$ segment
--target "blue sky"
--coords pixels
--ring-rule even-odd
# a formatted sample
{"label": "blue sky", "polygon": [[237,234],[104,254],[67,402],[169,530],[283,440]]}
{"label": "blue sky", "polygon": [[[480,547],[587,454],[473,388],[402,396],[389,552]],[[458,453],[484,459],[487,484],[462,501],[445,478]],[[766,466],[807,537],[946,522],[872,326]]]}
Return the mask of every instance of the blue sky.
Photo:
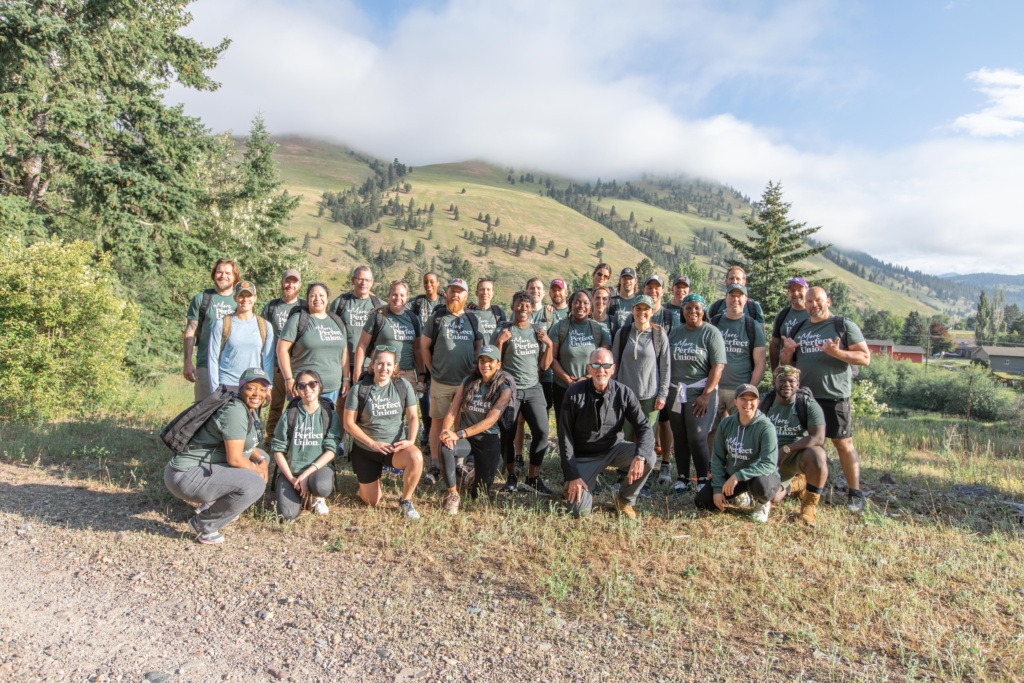
{"label": "blue sky", "polygon": [[947,0],[886,2],[667,0],[624,3],[620,0],[367,2],[252,0],[201,0],[191,7],[196,21],[186,32],[208,43],[227,35],[235,41],[213,74],[224,86],[213,94],[173,91],[170,95],[217,130],[245,131],[253,115],[261,111],[273,132],[307,134],[337,140],[378,155],[419,165],[475,158],[586,177],[627,178],[645,171],[698,175],[726,182],[756,198],[769,179],[782,181],[796,218],[821,226],[824,238],[930,272],[971,271],[1024,272],[1024,246],[1014,202],[1024,171],[1024,53],[1018,33],[1024,24],[1024,2]]}

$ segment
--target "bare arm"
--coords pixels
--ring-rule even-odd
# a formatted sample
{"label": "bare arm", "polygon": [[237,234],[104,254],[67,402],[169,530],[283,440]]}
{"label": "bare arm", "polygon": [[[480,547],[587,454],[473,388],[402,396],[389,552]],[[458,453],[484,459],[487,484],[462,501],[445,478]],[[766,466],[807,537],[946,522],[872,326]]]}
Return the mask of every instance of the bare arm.
{"label": "bare arm", "polygon": [[766,361],[765,347],[758,347],[753,350],[753,369],[750,383],[755,386],[759,385],[765,373]]}
{"label": "bare arm", "polygon": [[286,388],[286,392],[289,398],[293,398],[297,395],[294,389],[294,380],[290,360],[290,351],[294,343],[280,338],[277,343],[277,347],[276,351],[278,366],[284,379]]}
{"label": "bare arm", "polygon": [[196,378],[195,373],[195,368],[192,361],[194,350],[198,325],[198,321],[187,319],[183,334],[183,348],[184,350],[183,375],[189,382],[195,382]]}
{"label": "bare arm", "polygon": [[360,338],[354,353],[353,369],[357,376],[352,379],[355,381],[361,373],[367,356],[367,349],[370,339],[370,334],[364,330],[360,336]]}
{"label": "bare arm", "polygon": [[780,364],[781,338],[777,337],[772,337],[769,343],[769,362],[771,370],[774,371]]}
{"label": "bare arm", "polygon": [[841,349],[839,340],[835,339],[825,343],[822,349],[827,355],[855,366],[866,366],[870,364],[870,350],[865,342],[856,343],[847,350]]}
{"label": "bare arm", "polygon": [[266,483],[268,477],[267,472],[268,465],[265,461],[258,465],[244,455],[244,451],[245,439],[224,440],[227,464],[235,468],[252,470],[261,476]]}

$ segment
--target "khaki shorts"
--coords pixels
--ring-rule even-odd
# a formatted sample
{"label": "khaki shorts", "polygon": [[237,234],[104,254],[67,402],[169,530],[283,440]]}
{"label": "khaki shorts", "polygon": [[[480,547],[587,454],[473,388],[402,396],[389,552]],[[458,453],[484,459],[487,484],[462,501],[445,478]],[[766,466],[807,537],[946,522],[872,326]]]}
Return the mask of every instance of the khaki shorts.
{"label": "khaki shorts", "polygon": [[433,419],[443,419],[447,413],[449,408],[460,385],[446,385],[435,380],[431,382],[430,393],[430,405],[429,416]]}
{"label": "khaki shorts", "polygon": [[724,417],[736,413],[735,398],[735,390],[727,390],[719,389],[719,404],[717,414],[712,431],[716,431],[718,426]]}

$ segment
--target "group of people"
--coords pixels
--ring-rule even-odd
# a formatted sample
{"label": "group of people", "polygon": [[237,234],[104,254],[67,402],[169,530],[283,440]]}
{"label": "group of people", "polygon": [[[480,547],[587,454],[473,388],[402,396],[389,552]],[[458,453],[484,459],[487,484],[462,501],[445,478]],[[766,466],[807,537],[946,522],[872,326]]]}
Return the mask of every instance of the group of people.
{"label": "group of people", "polygon": [[[681,275],[670,286],[656,273],[641,282],[633,268],[623,268],[614,287],[610,265],[595,267],[591,287],[570,292],[564,279],[531,279],[512,296],[509,314],[495,303],[494,281],[479,279],[472,303],[467,282],[427,273],[415,298],[405,280],[389,282],[386,301],[373,296],[373,272],[365,266],[354,269],[350,290],[333,299],[325,283],[303,285],[298,270],[284,271],[280,294],[256,314],[257,288],[241,278],[237,263],[223,258],[212,269],[213,286],[191,299],[184,335],[184,376],[194,383],[195,411],[210,403],[209,418],[167,466],[164,480],[175,495],[198,506],[190,524],[203,544],[223,541],[221,530],[272,486],[280,516],[294,519],[304,506],[327,515],[338,455],[349,457],[364,504],[378,505],[385,471],[402,475],[399,509],[409,519],[418,519],[412,496],[420,482],[445,486],[444,511],[458,514],[462,495],[492,495],[503,469],[503,491],[553,496],[540,474],[549,449],[549,417],[553,412],[567,508],[574,517],[590,514],[601,474],[613,467],[612,509],[634,519],[636,498],[649,492],[651,475],[677,493],[693,493],[695,505],[702,509],[751,508],[753,519],[767,521],[772,505],[788,495],[801,497],[800,519],[812,526],[828,472],[825,439],[835,445],[848,485],[848,508],[857,514],[864,509],[850,410],[852,367],[870,363],[869,350],[856,324],[830,312],[827,292],[796,276],[785,285],[789,301],[767,330],[762,306],[748,298],[745,271],[737,266],[727,271],[724,298],[709,305]],[[766,372],[771,372],[771,391],[758,389]],[[264,434],[259,410],[270,401]],[[523,456],[526,430],[530,433],[527,463]]]}

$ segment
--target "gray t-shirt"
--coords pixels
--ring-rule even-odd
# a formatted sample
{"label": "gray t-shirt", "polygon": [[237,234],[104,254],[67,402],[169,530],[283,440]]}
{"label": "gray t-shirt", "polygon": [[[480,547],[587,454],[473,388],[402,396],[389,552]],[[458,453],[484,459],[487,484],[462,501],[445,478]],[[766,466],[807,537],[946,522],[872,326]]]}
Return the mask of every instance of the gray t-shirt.
{"label": "gray t-shirt", "polygon": [[[511,337],[502,348],[502,368],[514,377],[518,389],[528,389],[537,385],[540,380],[539,355],[546,346],[541,344],[537,338],[537,333],[532,323],[525,328],[520,328],[513,323],[508,325],[506,329],[511,333]],[[503,330],[499,328],[493,333],[490,343],[497,345],[497,339]]]}
{"label": "gray t-shirt", "polygon": [[772,337],[791,337],[791,333],[793,328],[802,321],[809,320],[809,313],[806,309],[802,310],[796,310],[787,306],[788,310],[784,309],[776,316],[773,326]]}
{"label": "gray t-shirt", "polygon": [[[578,323],[569,318],[560,321],[551,329],[550,336],[553,343],[559,344],[558,359],[561,366],[571,377],[586,377],[590,355],[598,346],[610,347],[611,339],[608,330],[599,323],[589,320]],[[553,382],[562,388],[567,386],[556,375]],[[598,334],[595,338],[595,327]]]}
{"label": "gray t-shirt", "polygon": [[[807,435],[806,431],[800,422],[798,412],[796,408],[796,399],[791,403],[787,404],[783,403],[776,397],[766,415],[775,427],[779,447],[791,444]],[[822,426],[826,425],[823,410],[814,399],[806,399],[808,426]]]}
{"label": "gray t-shirt", "polygon": [[405,411],[407,407],[417,405],[415,394],[411,385],[403,377],[389,381],[385,386],[380,386],[369,380],[355,384],[349,392],[345,402],[345,410],[359,411],[359,394],[362,387],[369,385],[370,389],[362,408],[355,421],[372,440],[391,444],[403,436]]}
{"label": "gray t-shirt", "polygon": [[479,332],[474,336],[473,328],[465,313],[459,316],[449,313],[437,317],[431,316],[422,332],[428,340],[433,339],[436,324],[438,331],[431,361],[431,375],[433,380],[448,385],[458,385],[471,371],[475,362],[475,341],[483,339]]}
{"label": "gray t-shirt", "polygon": [[301,314],[296,314],[289,318],[282,332],[281,340],[294,342],[291,352],[291,369],[293,377],[298,375],[301,371],[309,369],[317,371],[320,375],[323,383],[323,394],[340,390],[342,376],[341,360],[346,346],[345,330],[339,328],[331,317],[325,316],[322,320],[310,314],[310,323],[306,331],[301,337],[297,339],[298,325]]}
{"label": "gray t-shirt", "polygon": [[479,331],[484,339],[490,339],[498,325],[499,319],[490,308],[484,309],[479,309],[475,307],[470,309],[476,316],[479,322]]}
{"label": "gray t-shirt", "polygon": [[726,365],[719,385],[722,390],[733,391],[741,384],[750,382],[753,370],[753,364],[750,347],[752,343],[754,348],[765,348],[765,336],[761,325],[755,322],[752,327],[755,338],[752,342],[747,337],[747,327],[744,316],[737,320],[731,320],[724,315],[718,320],[717,327],[722,335],[726,352]]}
{"label": "gray t-shirt", "polygon": [[[345,328],[350,364],[353,362],[355,349],[357,345],[362,331],[368,319],[375,308],[373,300],[369,295],[364,299],[350,298],[339,315],[345,324]],[[338,307],[342,301],[341,296],[331,304],[331,310],[337,311]]]}
{"label": "gray t-shirt", "polygon": [[[799,346],[795,355],[795,365],[801,372],[801,385],[809,388],[816,399],[837,400],[850,397],[852,389],[852,367],[844,361],[832,357],[822,351],[822,347],[826,340],[838,339],[834,321],[832,317],[818,323],[806,322],[797,330],[795,340]],[[864,338],[860,328],[849,319],[845,319],[849,346],[863,342]]]}
{"label": "gray t-shirt", "polygon": [[[724,342],[720,331],[709,323],[705,323],[691,331],[684,323],[673,328],[669,337],[671,349],[671,382],[673,386],[673,399],[675,392],[675,386],[680,382],[690,385],[708,377],[713,365],[726,363],[726,354]],[[687,392],[688,400],[703,393],[703,388],[693,388]]]}
{"label": "gray t-shirt", "polygon": [[[617,330],[612,348],[617,366],[614,378],[634,391],[639,401],[656,398],[667,399],[670,376],[670,355],[668,338],[663,329],[651,327],[642,332],[633,326]],[[657,357],[653,341],[653,334],[659,335],[663,340],[659,345],[663,350],[661,356]],[[621,340],[623,334],[627,334],[624,347]],[[618,354],[618,348],[622,348],[622,354]]]}
{"label": "gray t-shirt", "polygon": [[414,345],[417,341],[413,321],[415,314],[410,311],[404,311],[400,316],[389,310],[385,313],[376,340],[372,339],[373,327],[378,316],[375,312],[369,316],[362,329],[369,336],[373,347],[365,349],[368,358],[372,356],[376,346],[391,346],[398,349],[397,355],[399,368],[406,371],[415,369]]}

